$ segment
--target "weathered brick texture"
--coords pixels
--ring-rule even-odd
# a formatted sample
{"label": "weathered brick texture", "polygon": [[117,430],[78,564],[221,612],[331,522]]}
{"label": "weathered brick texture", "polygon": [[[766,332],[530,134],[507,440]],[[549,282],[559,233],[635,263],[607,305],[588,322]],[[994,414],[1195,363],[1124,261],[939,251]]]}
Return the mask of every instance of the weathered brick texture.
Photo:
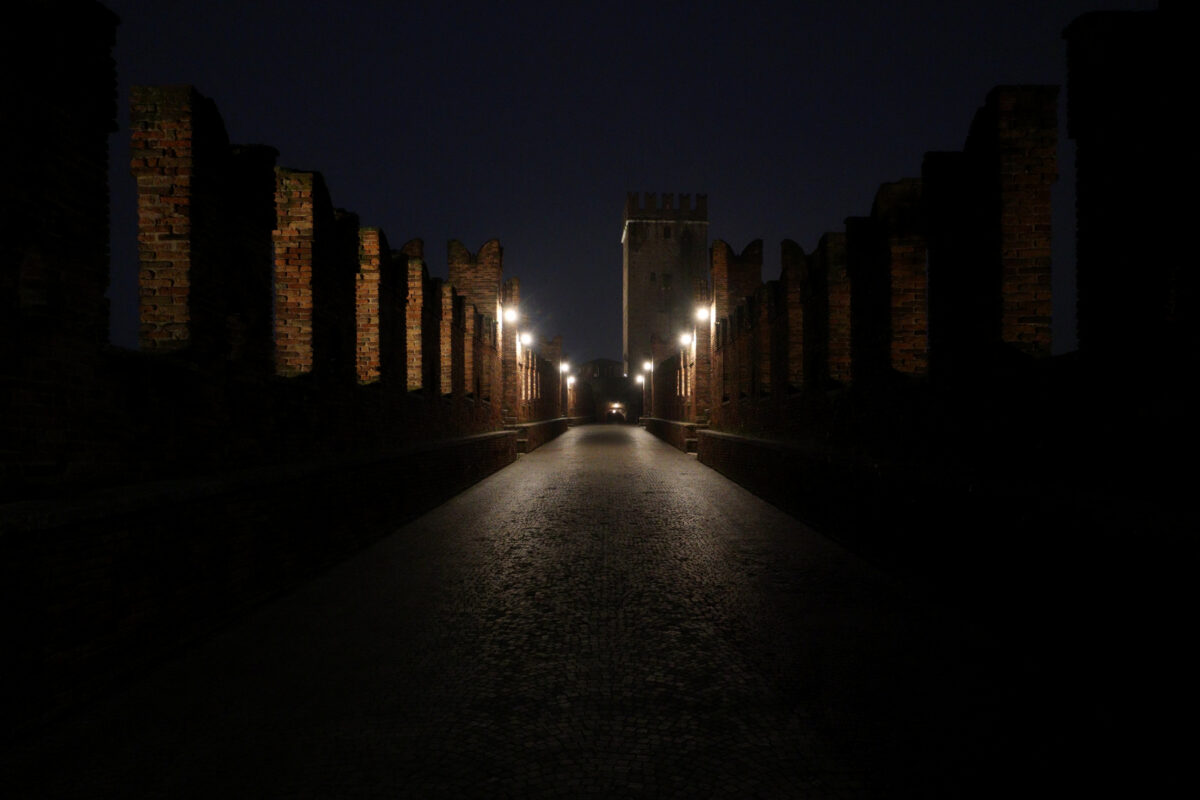
{"label": "weathered brick texture", "polygon": [[392,345],[390,339],[392,320],[387,318],[394,312],[389,304],[395,300],[384,293],[384,274],[391,270],[390,253],[385,235],[377,228],[362,228],[359,232],[359,270],[356,276],[356,370],[359,383],[369,383],[379,380],[382,372],[383,351]]}
{"label": "weathered brick texture", "polygon": [[189,349],[195,359],[227,359],[260,371],[267,365],[270,350],[269,291],[271,268],[271,231],[274,227],[275,149],[263,146],[231,146],[215,105],[190,86],[156,87],[134,86],[131,95],[131,170],[137,187],[140,314],[140,346],[143,351],[163,353]]}
{"label": "weathered brick texture", "polygon": [[[437,296],[438,318],[438,390],[443,395],[452,395],[456,389],[461,389],[461,383],[455,380],[456,366],[461,367],[461,325],[456,325],[456,306],[461,307],[461,302],[457,297],[453,286],[436,278],[434,291]],[[459,358],[456,363],[455,355],[456,345],[456,337],[458,342]]]}
{"label": "weathered brick texture", "polygon": [[742,300],[753,295],[762,282],[762,240],[755,240],[748,244],[739,256],[723,240],[715,240],[711,246],[711,281],[716,317],[721,320],[733,313],[733,308]]}
{"label": "weathered brick texture", "polygon": [[922,203],[921,182],[915,179],[881,185],[875,199],[872,212],[876,233],[883,238],[876,252],[885,262],[888,297],[888,364],[890,369],[905,375],[925,375],[928,369],[928,304],[924,207]]}
{"label": "weathered brick texture", "polygon": [[1057,176],[1056,155],[1056,86],[1004,86],[993,89],[974,119],[963,153],[927,153],[922,169],[929,247],[931,357],[934,369],[945,375],[973,372],[985,367],[1005,348],[1025,356],[1044,357],[1051,353],[1051,187]]}
{"label": "weathered brick texture", "polygon": [[408,391],[419,391],[426,388],[433,389],[435,385],[434,378],[437,374],[437,363],[436,356],[440,333],[436,333],[433,324],[436,320],[440,329],[440,317],[432,307],[430,286],[431,282],[423,257],[423,243],[419,240],[412,240],[405,245],[402,251],[407,261],[407,295],[405,312],[407,385]]}
{"label": "weathered brick texture", "polygon": [[813,327],[811,319],[806,325],[806,318],[815,315],[812,304],[808,262],[800,245],[790,239],[781,243],[781,255],[782,279],[785,303],[787,345],[781,375],[791,389],[798,390],[806,383],[806,365],[813,360],[811,353],[819,346],[807,329]]}
{"label": "weathered brick texture", "polygon": [[[189,346],[195,334],[192,328],[193,316],[204,313],[192,307],[202,302],[191,290],[199,272],[212,264],[195,264],[194,260],[203,256],[202,232],[193,231],[194,207],[198,158],[203,162],[215,160],[217,155],[199,156],[196,151],[205,147],[222,148],[229,143],[218,141],[224,132],[203,130],[211,125],[211,117],[206,111],[207,101],[190,86],[136,87],[131,90],[131,169],[137,183],[140,286],[141,348],[148,352],[177,350]],[[200,253],[193,252],[193,243],[201,244]],[[198,223],[202,230],[210,221],[201,219]]]}
{"label": "weathered brick texture", "polygon": [[813,261],[820,265],[819,271],[825,278],[827,310],[827,363],[828,377],[836,383],[849,384],[853,378],[852,341],[851,327],[852,319],[851,284],[848,271],[847,238],[845,233],[831,232],[822,237],[813,255]]}
{"label": "weathered brick texture", "polygon": [[1051,187],[1057,178],[1057,86],[1007,86],[994,89],[988,95],[987,107],[994,110],[1000,198],[1001,319],[1000,340],[1031,356],[1050,356],[1052,343],[1051,232]]}
{"label": "weathered brick texture", "polygon": [[478,313],[498,318],[503,265],[503,250],[499,242],[493,239],[485,243],[476,254],[472,254],[457,240],[451,240],[447,245],[449,281],[467,302],[476,306]]}
{"label": "weathered brick texture", "polygon": [[294,376],[311,372],[314,365],[314,306],[315,298],[314,275],[317,258],[317,227],[321,220],[320,206],[329,207],[327,192],[320,174],[310,172],[300,172],[279,168],[277,172],[276,204],[277,224],[273,237],[275,254],[274,298],[275,338],[275,372],[282,376]]}

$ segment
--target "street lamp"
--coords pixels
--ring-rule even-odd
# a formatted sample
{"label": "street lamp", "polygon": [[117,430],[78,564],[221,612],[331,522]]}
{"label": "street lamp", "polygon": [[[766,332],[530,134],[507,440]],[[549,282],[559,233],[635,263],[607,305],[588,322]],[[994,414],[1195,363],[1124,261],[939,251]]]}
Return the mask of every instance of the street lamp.
{"label": "street lamp", "polygon": [[679,341],[684,347],[689,346],[692,342],[692,337],[690,333],[684,333],[680,335]]}
{"label": "street lamp", "polygon": [[646,360],[643,364],[643,369],[650,377],[649,381],[647,382],[649,386],[649,404],[650,415],[654,414],[653,402],[654,386],[653,372],[654,370],[654,364],[652,360]]}
{"label": "street lamp", "polygon": [[641,389],[641,399],[642,411],[641,416],[645,418],[646,402],[645,386],[646,382],[644,374],[638,374],[635,378]]}
{"label": "street lamp", "polygon": [[559,368],[560,373],[559,378],[558,396],[560,416],[569,416],[569,414],[565,414],[563,410],[569,408],[569,403],[564,396],[564,385],[563,376],[567,373],[569,366],[568,361],[561,361]]}
{"label": "street lamp", "polygon": [[512,306],[504,309],[504,319],[506,322],[513,323],[517,322],[519,315],[516,306]]}
{"label": "street lamp", "polygon": [[710,312],[708,306],[700,306],[696,308],[695,316],[697,320],[702,322],[708,320]]}

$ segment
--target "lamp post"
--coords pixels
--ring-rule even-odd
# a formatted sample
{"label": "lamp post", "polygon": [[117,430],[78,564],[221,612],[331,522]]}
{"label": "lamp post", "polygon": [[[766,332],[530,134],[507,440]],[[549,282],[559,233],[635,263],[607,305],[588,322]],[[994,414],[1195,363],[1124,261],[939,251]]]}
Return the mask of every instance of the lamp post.
{"label": "lamp post", "polygon": [[647,381],[649,384],[649,416],[655,415],[654,404],[654,362],[650,360],[643,361],[643,371],[647,376]]}
{"label": "lamp post", "polygon": [[692,415],[689,409],[691,405],[689,398],[692,394],[692,376],[688,368],[689,362],[688,351],[693,341],[692,333],[686,332],[680,335],[679,340],[683,349],[680,354],[681,385],[677,391],[681,394],[683,402],[683,411],[685,419],[692,420]]}
{"label": "lamp post", "polygon": [[646,417],[645,409],[646,411],[645,373],[636,375],[636,380],[641,386],[641,398],[642,410],[641,417]]}
{"label": "lamp post", "polygon": [[561,361],[559,368],[558,394],[559,410],[560,416],[570,416],[564,412],[570,403],[566,402],[564,381],[563,377],[569,369],[569,364],[565,361]]}

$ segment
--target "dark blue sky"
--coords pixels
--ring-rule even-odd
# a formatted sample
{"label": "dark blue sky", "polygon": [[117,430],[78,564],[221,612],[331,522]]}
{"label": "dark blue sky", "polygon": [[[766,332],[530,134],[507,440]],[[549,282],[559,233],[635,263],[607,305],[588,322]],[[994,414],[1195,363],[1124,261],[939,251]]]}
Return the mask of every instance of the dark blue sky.
{"label": "dark blue sky", "polygon": [[[106,0],[121,19],[116,46],[121,130],[113,137],[113,340],[132,347],[136,340],[136,260],[132,182],[128,169],[128,92],[132,84],[190,83],[217,103],[233,142],[273,144],[281,165],[323,172],[336,205],[356,211],[364,224],[382,226],[394,246],[423,237],[432,274],[445,276],[445,242],[457,237],[473,251],[493,236],[505,247],[505,273],[522,279],[523,308],[540,336],[561,333],[571,359],[621,358],[621,216],[626,190],[709,194],[710,238],[726,240],[738,250],[755,237],[765,239],[764,279],[779,277],[779,241],[791,237],[809,251],[824,231],[841,230],[844,217],[867,213],[879,183],[918,175],[925,151],[961,149],[973,114],[992,86],[1004,83],[1065,83],[1064,27],[1080,13],[1104,8],[1153,9],[1154,0],[973,0],[966,2],[623,3],[325,2]],[[1056,188],[1056,352],[1073,349],[1072,149],[1060,146],[1060,181]]]}

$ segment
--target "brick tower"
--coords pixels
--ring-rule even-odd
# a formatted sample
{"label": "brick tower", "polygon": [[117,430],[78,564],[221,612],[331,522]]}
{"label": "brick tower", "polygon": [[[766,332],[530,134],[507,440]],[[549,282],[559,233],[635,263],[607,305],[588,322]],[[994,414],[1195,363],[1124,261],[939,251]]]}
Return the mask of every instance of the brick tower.
{"label": "brick tower", "polygon": [[673,194],[662,194],[661,206],[655,194],[645,194],[643,203],[638,193],[629,193],[626,202],[622,237],[623,263],[623,363],[627,375],[639,370],[643,361],[651,358],[651,337],[655,336],[664,341],[672,341],[684,330],[690,330],[693,323],[695,289],[699,282],[707,283],[708,255],[707,195],[696,195],[694,208],[689,194],[679,195],[677,206]]}

